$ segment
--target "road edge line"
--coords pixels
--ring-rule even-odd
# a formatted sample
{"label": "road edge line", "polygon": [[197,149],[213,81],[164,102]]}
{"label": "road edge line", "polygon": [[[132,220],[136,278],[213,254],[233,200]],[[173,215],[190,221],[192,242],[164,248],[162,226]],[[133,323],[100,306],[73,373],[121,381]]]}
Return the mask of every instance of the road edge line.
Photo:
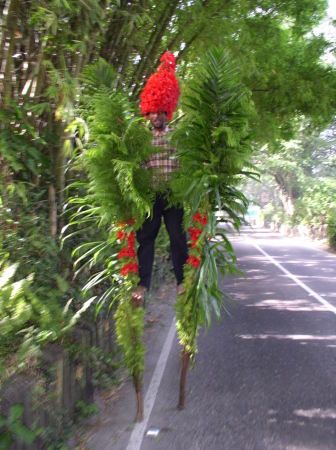
{"label": "road edge line", "polygon": [[249,242],[274,264],[277,267],[303,289],[311,295],[318,301],[326,307],[332,313],[336,314],[336,307],[335,307],[309,287],[294,275],[286,269],[270,255],[265,251],[250,237],[245,236],[246,240]]}
{"label": "road edge line", "polygon": [[163,375],[175,335],[175,319],[173,319],[165,341],[161,351],[160,356],[155,367],[144,401],[144,418],[142,422],[136,423],[129,440],[126,450],[140,450],[144,435],[152,409],[154,405],[158,391]]}

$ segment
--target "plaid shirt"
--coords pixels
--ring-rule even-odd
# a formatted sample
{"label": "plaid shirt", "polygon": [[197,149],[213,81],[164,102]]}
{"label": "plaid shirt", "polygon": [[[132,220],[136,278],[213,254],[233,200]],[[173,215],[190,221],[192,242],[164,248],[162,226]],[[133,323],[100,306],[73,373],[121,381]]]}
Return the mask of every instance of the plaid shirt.
{"label": "plaid shirt", "polygon": [[166,183],[170,180],[174,170],[180,167],[179,161],[176,156],[176,149],[170,145],[171,137],[171,131],[167,126],[164,131],[153,132],[153,136],[152,145],[158,148],[158,152],[151,155],[149,159],[143,164],[143,168],[150,170],[152,173],[152,188],[158,188],[165,187]]}

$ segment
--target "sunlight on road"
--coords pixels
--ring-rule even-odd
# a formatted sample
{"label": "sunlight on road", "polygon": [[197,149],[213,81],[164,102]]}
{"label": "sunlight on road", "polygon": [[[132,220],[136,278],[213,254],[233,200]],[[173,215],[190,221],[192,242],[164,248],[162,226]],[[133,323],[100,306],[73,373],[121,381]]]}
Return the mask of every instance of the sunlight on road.
{"label": "sunlight on road", "polygon": [[318,418],[325,419],[327,418],[336,419],[336,409],[328,409],[322,410],[324,409],[315,408],[317,409],[304,410],[300,409],[294,411],[294,414],[298,416],[310,418]]}
{"label": "sunlight on road", "polygon": [[[270,300],[265,300],[246,306],[250,306],[257,307],[263,309],[271,309],[293,311],[313,311],[326,312],[329,310],[324,305],[313,303],[303,299],[291,300],[281,300],[274,299]],[[267,295],[266,293],[263,295]]]}
{"label": "sunlight on road", "polygon": [[294,334],[283,335],[279,334],[242,334],[240,335],[236,335],[238,338],[251,340],[252,339],[259,339],[264,340],[269,339],[273,339],[286,340],[284,339],[299,341],[297,340],[308,341],[336,341],[336,335],[317,336],[312,335]]}

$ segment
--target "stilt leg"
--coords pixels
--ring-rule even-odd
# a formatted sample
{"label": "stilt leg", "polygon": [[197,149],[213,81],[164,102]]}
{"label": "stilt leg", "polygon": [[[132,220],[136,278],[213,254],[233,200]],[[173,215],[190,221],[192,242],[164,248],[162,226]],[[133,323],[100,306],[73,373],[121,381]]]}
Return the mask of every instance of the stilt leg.
{"label": "stilt leg", "polygon": [[184,350],[183,353],[182,363],[182,367],[180,381],[179,401],[178,405],[178,409],[182,410],[183,408],[184,410],[185,400],[185,390],[186,378],[190,360],[190,353],[189,353]]}
{"label": "stilt leg", "polygon": [[137,409],[136,422],[141,422],[143,419],[143,400],[142,383],[141,379],[137,378],[139,377],[134,377],[134,384],[136,393],[137,401]]}

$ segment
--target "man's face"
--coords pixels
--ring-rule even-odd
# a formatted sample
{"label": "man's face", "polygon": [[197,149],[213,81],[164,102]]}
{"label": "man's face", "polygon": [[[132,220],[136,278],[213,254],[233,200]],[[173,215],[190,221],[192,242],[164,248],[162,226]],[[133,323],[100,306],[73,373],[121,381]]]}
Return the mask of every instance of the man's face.
{"label": "man's face", "polygon": [[151,113],[147,114],[147,118],[150,122],[152,126],[156,129],[164,129],[166,125],[167,118],[167,114],[164,112],[160,112],[156,113]]}

